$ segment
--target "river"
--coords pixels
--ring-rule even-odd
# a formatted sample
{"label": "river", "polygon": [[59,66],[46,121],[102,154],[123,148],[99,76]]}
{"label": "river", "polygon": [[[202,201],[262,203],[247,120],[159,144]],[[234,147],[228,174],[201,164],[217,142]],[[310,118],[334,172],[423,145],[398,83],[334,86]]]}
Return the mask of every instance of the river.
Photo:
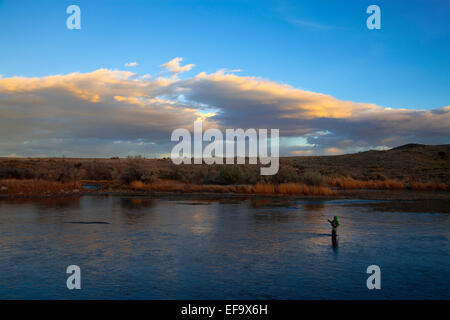
{"label": "river", "polygon": [[[0,298],[5,299],[450,299],[450,218],[448,200],[420,201],[308,200],[285,200],[278,198],[227,198],[199,196],[105,196],[86,196],[71,198],[0,201]],[[81,290],[69,290],[66,285],[66,267],[77,264],[81,270]],[[369,265],[378,265],[381,271],[381,290],[369,290],[365,283],[370,275],[365,272]],[[328,219],[339,216],[338,243],[332,244]]]}

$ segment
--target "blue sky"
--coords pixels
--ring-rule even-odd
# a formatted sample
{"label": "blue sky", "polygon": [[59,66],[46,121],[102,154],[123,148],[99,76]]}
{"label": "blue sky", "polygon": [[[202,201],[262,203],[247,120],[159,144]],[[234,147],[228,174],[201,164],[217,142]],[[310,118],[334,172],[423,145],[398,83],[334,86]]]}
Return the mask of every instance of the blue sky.
{"label": "blue sky", "polygon": [[[387,148],[410,142],[434,144],[450,143],[450,2],[445,0],[411,1],[358,0],[262,1],[198,1],[194,0],[124,1],[40,1],[0,0],[0,155],[38,156],[114,156],[140,153],[151,156],[165,155],[170,148],[168,137],[174,128],[190,126],[198,116],[208,114],[206,126],[227,127],[280,128],[282,155],[339,154],[377,148]],[[381,7],[381,30],[368,30],[366,8],[373,3]],[[81,8],[81,30],[68,30],[66,8],[74,3]],[[130,62],[137,62],[133,68],[124,65]]]}
{"label": "blue sky", "polygon": [[[122,68],[126,61],[138,61],[136,72],[153,74],[158,71],[158,66],[176,56],[184,57],[186,63],[195,63],[199,70],[213,72],[219,68],[242,69],[242,75],[258,76],[304,89],[329,94],[339,99],[375,103],[384,107],[407,108],[438,108],[450,103],[450,3],[446,1],[232,1],[93,1],[5,1],[0,5],[0,72],[4,77],[16,75],[39,76],[75,72],[88,72],[102,67],[111,69]],[[82,14],[82,30],[68,30],[65,26],[67,15],[64,9],[71,4],[79,4]],[[381,30],[368,30],[365,25],[368,15],[365,11],[369,4],[379,4],[383,20]]]}

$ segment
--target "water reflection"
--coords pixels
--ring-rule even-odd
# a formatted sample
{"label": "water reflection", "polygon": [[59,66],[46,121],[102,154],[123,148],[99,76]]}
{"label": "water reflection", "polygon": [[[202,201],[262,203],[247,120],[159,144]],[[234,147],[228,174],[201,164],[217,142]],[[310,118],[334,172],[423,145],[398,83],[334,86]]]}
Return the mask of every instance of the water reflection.
{"label": "water reflection", "polygon": [[151,198],[137,197],[120,197],[119,202],[114,205],[114,209],[119,211],[123,219],[123,221],[129,225],[139,224],[142,220],[147,219],[151,216],[152,212],[152,208],[154,208],[157,200]]}
{"label": "water reflection", "polygon": [[324,202],[320,202],[322,203],[306,203],[304,206],[305,210],[310,211],[318,212],[319,211],[323,211],[325,209],[325,205]]}
{"label": "water reflection", "polygon": [[120,205],[123,209],[130,210],[136,210],[136,211],[144,209],[151,208],[155,206],[155,200],[150,198],[132,197],[123,197],[121,198],[120,199]]}
{"label": "water reflection", "polygon": [[337,252],[338,246],[338,238],[336,234],[333,234],[332,237],[332,246],[334,251]]}
{"label": "water reflection", "polygon": [[[450,271],[448,258],[450,238],[450,218],[449,214],[401,212],[398,202],[394,206],[397,211],[381,210],[378,203],[340,201],[289,201],[285,199],[198,197],[178,197],[157,198],[151,197],[90,196],[81,198],[16,201],[0,201],[0,298],[76,298],[239,299],[274,298],[280,299],[323,298],[450,298],[448,281],[441,281]],[[385,276],[386,289],[376,293],[368,292],[365,286],[365,268],[375,262],[390,271]],[[76,297],[65,288],[65,267],[70,264],[80,264],[86,286]],[[335,215],[340,216],[339,236],[332,237],[327,219]]]}

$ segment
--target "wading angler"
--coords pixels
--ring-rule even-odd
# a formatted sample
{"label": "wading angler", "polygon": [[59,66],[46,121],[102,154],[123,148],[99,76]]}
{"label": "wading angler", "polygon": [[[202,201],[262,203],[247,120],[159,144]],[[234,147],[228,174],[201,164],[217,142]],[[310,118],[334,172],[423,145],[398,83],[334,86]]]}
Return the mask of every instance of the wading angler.
{"label": "wading angler", "polygon": [[[193,155],[193,164],[224,164],[224,157],[226,164],[245,164],[248,157],[248,164],[258,164],[258,160],[262,166],[260,170],[261,175],[273,175],[277,173],[279,168],[279,129],[271,129],[269,138],[267,129],[248,129],[244,131],[243,129],[226,129],[225,138],[220,130],[215,128],[208,129],[203,133],[202,121],[196,121],[194,124],[194,135],[193,140],[190,131],[186,129],[177,129],[172,132],[171,141],[180,141],[173,148],[171,154],[171,158],[174,164],[192,164],[192,153]],[[203,148],[203,141],[210,142]],[[268,151],[268,145],[270,141],[270,155]],[[193,141],[193,154],[192,151],[192,139]],[[224,153],[224,144],[225,146],[225,156]]]}

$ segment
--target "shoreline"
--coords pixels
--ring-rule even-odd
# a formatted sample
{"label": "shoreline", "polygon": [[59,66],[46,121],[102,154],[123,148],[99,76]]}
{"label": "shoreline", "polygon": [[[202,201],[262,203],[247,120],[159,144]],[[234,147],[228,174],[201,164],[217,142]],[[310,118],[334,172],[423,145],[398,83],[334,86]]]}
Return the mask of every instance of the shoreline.
{"label": "shoreline", "polygon": [[395,201],[393,200],[404,201],[429,200],[450,200],[450,191],[426,191],[404,190],[377,190],[337,190],[333,195],[320,195],[310,194],[305,195],[283,194],[247,193],[223,192],[204,192],[166,191],[162,191],[114,190],[107,191],[101,190],[83,190],[83,192],[70,192],[55,194],[0,194],[0,200],[52,199],[91,196],[134,196],[139,197],[144,196],[167,197],[179,196],[182,197],[204,197],[237,198],[269,198],[292,199],[312,199],[316,200],[353,199],[376,200]]}

